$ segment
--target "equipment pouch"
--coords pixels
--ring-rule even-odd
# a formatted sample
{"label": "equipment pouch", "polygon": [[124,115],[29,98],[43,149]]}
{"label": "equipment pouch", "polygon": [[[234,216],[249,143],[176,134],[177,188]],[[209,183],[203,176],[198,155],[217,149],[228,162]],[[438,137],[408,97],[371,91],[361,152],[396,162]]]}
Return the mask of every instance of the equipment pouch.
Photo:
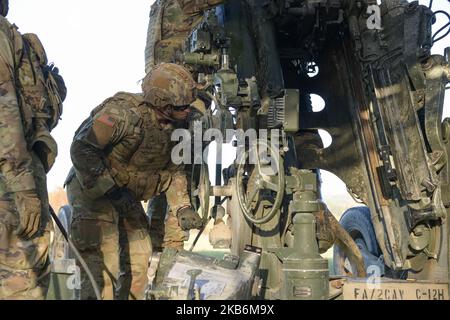
{"label": "equipment pouch", "polygon": [[77,248],[81,250],[95,249],[100,247],[102,236],[102,230],[100,225],[100,221],[96,219],[82,219],[76,219],[72,222],[71,227],[71,236]]}

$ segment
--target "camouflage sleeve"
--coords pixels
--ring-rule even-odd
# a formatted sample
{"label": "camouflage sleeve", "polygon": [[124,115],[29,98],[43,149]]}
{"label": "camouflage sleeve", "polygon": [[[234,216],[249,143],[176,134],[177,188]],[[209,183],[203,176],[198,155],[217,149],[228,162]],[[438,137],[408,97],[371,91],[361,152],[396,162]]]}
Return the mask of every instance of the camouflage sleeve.
{"label": "camouflage sleeve", "polygon": [[131,126],[130,119],[130,111],[122,107],[119,103],[115,103],[114,99],[108,99],[97,111],[92,114],[90,118],[83,123],[75,136],[74,140],[71,147],[71,156],[75,171],[86,192],[93,198],[97,198],[113,187],[116,183],[105,163],[106,155],[105,151],[113,147],[127,135]]}
{"label": "camouflage sleeve", "polygon": [[205,10],[210,9],[216,6],[225,2],[225,0],[178,0],[180,5],[180,6],[185,14],[197,14]]}
{"label": "camouflage sleeve", "polygon": [[171,162],[169,166],[166,170],[171,176],[170,184],[166,192],[166,195],[168,204],[175,214],[180,209],[191,205],[188,191],[188,187],[187,180],[184,168],[184,165],[176,165]]}
{"label": "camouflage sleeve", "polygon": [[35,189],[34,177],[32,167],[32,159],[30,154],[27,149],[27,145],[24,134],[23,124],[15,87],[14,68],[14,61],[17,61],[15,44],[17,40],[7,23],[1,16],[2,20],[0,22],[0,171],[5,180],[8,191],[13,192]]}
{"label": "camouflage sleeve", "polygon": [[155,64],[155,44],[161,40],[161,29],[162,17],[163,11],[161,6],[160,1],[155,1],[151,7],[147,32],[147,36],[145,50],[145,73],[147,74]]}

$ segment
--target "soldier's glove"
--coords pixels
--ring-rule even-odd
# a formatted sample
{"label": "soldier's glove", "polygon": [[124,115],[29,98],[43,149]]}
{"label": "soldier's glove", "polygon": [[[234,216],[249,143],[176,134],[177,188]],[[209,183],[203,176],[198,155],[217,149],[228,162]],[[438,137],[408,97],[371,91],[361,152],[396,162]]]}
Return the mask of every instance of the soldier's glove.
{"label": "soldier's glove", "polygon": [[182,208],[177,211],[178,223],[182,230],[186,231],[192,229],[198,229],[202,227],[203,223],[201,217],[190,207],[186,207]]}
{"label": "soldier's glove", "polygon": [[114,208],[119,214],[119,215],[124,217],[128,216],[139,215],[141,214],[145,216],[145,212],[139,200],[136,199],[136,198],[128,188],[124,187],[120,188],[118,187],[114,187],[104,194],[110,201]]}
{"label": "soldier's glove", "polygon": [[18,236],[27,239],[31,238],[39,231],[41,219],[41,202],[38,197],[34,190],[29,190],[27,191],[19,191],[14,193],[14,200],[17,210],[19,214],[19,224],[16,229],[15,232]]}

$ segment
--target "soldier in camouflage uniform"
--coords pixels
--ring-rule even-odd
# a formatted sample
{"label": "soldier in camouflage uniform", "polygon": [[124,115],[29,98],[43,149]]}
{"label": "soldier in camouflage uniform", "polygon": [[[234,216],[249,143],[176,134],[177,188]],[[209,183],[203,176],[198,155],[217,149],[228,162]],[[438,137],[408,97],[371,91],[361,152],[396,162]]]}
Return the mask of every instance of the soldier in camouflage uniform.
{"label": "soldier in camouflage uniform", "polygon": [[226,0],[156,0],[151,8],[148,30],[148,36],[145,51],[145,69],[147,73],[155,64],[163,62],[182,64],[183,62],[184,45],[187,38],[191,32],[201,21],[205,10],[210,9],[224,2]]}
{"label": "soldier in camouflage uniform", "polygon": [[[143,94],[135,94],[120,92],[105,101],[91,112],[91,116],[85,120],[76,133],[71,148],[73,167],[66,182],[69,202],[73,209],[73,218],[70,230],[71,237],[89,266],[102,291],[103,299],[126,298],[142,299],[148,282],[147,277],[148,262],[152,252],[148,229],[148,222],[140,201],[149,199],[164,191],[172,213],[168,219],[182,231],[201,227],[201,219],[191,208],[183,166],[173,164],[171,160],[171,151],[174,144],[170,139],[176,123],[185,119],[190,111],[190,104],[194,102],[196,85],[189,72],[179,65],[167,63],[159,65],[150,70],[143,82]],[[82,274],[82,299],[95,298],[85,274]],[[180,246],[178,236],[166,239],[174,246]]]}
{"label": "soldier in camouflage uniform", "polygon": [[49,270],[48,253],[51,226],[46,180],[46,174],[53,165],[57,152],[56,143],[49,133],[57,123],[62,111],[62,102],[65,97],[65,87],[62,78],[48,66],[45,51],[37,36],[33,34],[21,35],[15,26],[10,24],[5,17],[8,10],[8,1],[0,0],[0,183],[0,299],[44,299],[47,291]]}
{"label": "soldier in camouflage uniform", "polygon": [[[200,23],[204,11],[224,2],[224,0],[156,0],[151,8],[148,30],[148,36],[145,51],[145,69],[147,73],[155,64],[163,62],[182,64],[185,42],[191,31]],[[148,207],[148,213],[151,218],[151,237],[154,250],[160,251],[164,247],[170,247],[173,242],[168,239],[178,235],[179,239],[178,244],[180,249],[184,240],[187,240],[187,235],[179,230],[177,224],[173,223],[169,220],[165,222],[166,216],[169,210],[165,195],[161,194],[150,201]],[[191,173],[191,167],[189,164],[186,168],[187,175]]]}

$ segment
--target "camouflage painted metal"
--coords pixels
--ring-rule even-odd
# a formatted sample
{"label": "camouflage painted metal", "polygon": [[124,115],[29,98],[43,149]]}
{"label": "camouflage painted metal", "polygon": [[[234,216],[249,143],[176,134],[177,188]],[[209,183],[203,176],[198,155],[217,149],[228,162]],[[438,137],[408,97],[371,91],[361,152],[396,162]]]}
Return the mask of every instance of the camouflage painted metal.
{"label": "camouflage painted metal", "polygon": [[315,233],[316,225],[314,216],[310,213],[306,212],[297,212],[293,218],[294,230],[294,243],[292,247],[288,248],[282,248],[277,254],[283,263],[282,270],[283,274],[281,294],[281,299],[292,300],[324,300],[328,299],[329,291],[329,273],[327,260],[323,258],[319,255],[319,249],[315,238]]}

